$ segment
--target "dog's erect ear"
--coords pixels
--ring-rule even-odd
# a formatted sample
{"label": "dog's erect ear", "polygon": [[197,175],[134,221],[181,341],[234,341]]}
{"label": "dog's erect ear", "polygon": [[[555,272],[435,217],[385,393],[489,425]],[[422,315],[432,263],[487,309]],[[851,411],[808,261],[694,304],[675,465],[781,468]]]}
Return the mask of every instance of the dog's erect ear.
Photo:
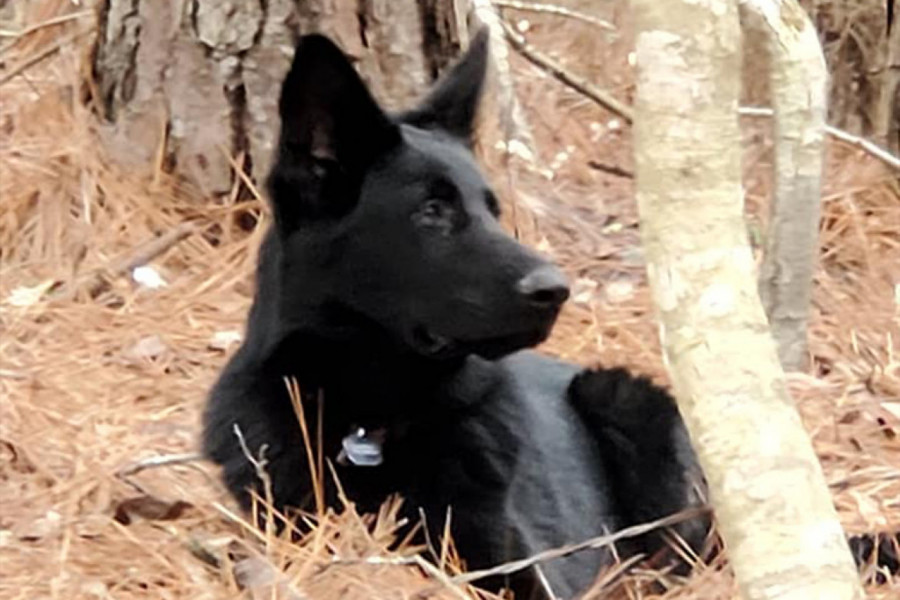
{"label": "dog's erect ear", "polygon": [[400,117],[403,122],[423,128],[439,128],[470,144],[476,114],[485,79],[489,52],[489,39],[487,27],[483,27],[473,39],[467,52],[457,64],[441,78],[433,89],[418,107],[405,113]]}
{"label": "dog's erect ear", "polygon": [[299,220],[321,217],[338,217],[350,210],[357,200],[359,185],[366,170],[378,156],[400,141],[399,129],[379,106],[343,52],[325,36],[313,34],[302,37],[298,45],[291,68],[283,83],[279,105],[281,128],[277,162],[269,182],[277,220],[280,226],[293,227]]}

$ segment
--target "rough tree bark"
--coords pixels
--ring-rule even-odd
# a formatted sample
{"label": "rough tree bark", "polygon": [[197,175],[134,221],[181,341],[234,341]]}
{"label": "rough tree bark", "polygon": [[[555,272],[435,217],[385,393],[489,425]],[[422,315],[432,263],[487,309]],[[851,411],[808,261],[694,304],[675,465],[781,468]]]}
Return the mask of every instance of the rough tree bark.
{"label": "rough tree bark", "polygon": [[246,169],[258,176],[266,174],[275,141],[278,93],[299,35],[315,31],[331,35],[358,63],[359,69],[378,97],[389,106],[411,101],[460,51],[459,20],[453,0],[174,0],[170,2],[131,0],[101,0],[98,32],[91,59],[96,103],[102,113],[104,140],[118,159],[133,165],[152,165],[161,155],[210,194],[225,193],[232,185],[232,173],[226,153],[244,157]]}
{"label": "rough tree bark", "polygon": [[708,0],[633,0],[638,76],[634,130],[639,211],[653,297],[659,314],[664,353],[681,409],[709,483],[710,496],[740,589],[747,600],[846,600],[863,598],[857,575],[820,466],[788,392],[756,287],[753,260],[743,220],[740,154],[737,114],[740,61],[737,3]]}
{"label": "rough tree bark", "polygon": [[876,129],[876,141],[896,155],[900,154],[900,21],[895,10],[892,15],[893,22],[888,23],[885,32],[887,47],[886,63],[882,75],[880,95],[876,109],[875,125]]}
{"label": "rough tree bark", "polygon": [[827,73],[824,57],[815,29],[797,0],[740,0],[747,22],[759,28],[767,41],[770,89],[774,111],[775,179],[764,258],[759,277],[759,291],[778,349],[779,357],[784,370],[804,371],[808,365],[807,329],[817,257],[827,100]]}

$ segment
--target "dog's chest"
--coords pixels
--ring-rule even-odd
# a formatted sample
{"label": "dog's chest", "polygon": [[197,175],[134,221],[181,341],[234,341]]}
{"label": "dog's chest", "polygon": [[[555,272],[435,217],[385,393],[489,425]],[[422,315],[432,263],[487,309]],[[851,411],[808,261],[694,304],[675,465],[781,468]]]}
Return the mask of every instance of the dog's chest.
{"label": "dog's chest", "polygon": [[505,438],[507,433],[482,420],[483,415],[473,414],[458,415],[447,414],[415,423],[394,423],[368,429],[351,426],[339,445],[331,444],[337,474],[349,497],[365,510],[375,510],[389,495],[398,494],[404,498],[409,509],[417,513],[419,508],[443,514],[448,506],[467,512],[486,510],[476,504],[494,503],[499,505],[512,480],[519,441]]}

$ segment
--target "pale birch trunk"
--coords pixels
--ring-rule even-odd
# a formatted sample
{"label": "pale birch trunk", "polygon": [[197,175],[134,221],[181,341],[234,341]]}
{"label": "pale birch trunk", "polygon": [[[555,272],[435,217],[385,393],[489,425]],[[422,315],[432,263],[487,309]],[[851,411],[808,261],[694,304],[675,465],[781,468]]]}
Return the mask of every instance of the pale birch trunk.
{"label": "pale birch trunk", "polygon": [[458,53],[461,46],[458,11],[453,0],[100,0],[99,25],[91,61],[93,101],[100,114],[102,138],[116,159],[136,167],[152,166],[160,158],[212,195],[229,191],[234,180],[228,154],[246,159],[244,167],[260,180],[267,172],[277,133],[277,106],[281,82],[290,64],[297,38],[304,33],[319,32],[329,35],[356,61],[359,70],[380,100],[389,106],[410,103]]}
{"label": "pale birch trunk", "polygon": [[638,78],[634,132],[639,211],[652,291],[661,322],[660,331],[664,353],[681,409],[706,474],[722,537],[745,600],[847,600],[864,598],[857,575],[820,466],[787,389],[755,283],[754,263],[744,227],[737,108],[740,81],[739,34],[736,3],[713,0],[634,0]]}
{"label": "pale birch trunk", "polygon": [[759,277],[759,291],[778,349],[779,357],[784,370],[801,371],[808,367],[807,332],[815,268],[817,261],[827,98],[827,69],[817,33],[802,7],[794,0],[740,0],[748,21],[758,25],[767,41],[770,70],[770,87],[774,112],[775,168],[775,184],[766,239],[765,254]]}

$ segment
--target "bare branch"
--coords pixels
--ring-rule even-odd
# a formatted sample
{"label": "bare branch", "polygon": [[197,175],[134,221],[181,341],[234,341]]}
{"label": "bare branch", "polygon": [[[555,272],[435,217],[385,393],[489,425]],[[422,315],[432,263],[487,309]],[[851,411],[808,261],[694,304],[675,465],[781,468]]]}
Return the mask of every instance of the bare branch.
{"label": "bare branch", "polygon": [[550,14],[585,22],[603,29],[611,31],[615,31],[616,27],[608,21],[599,18],[595,16],[561,6],[551,4],[529,3],[521,2],[513,0],[495,0],[493,4],[500,7],[526,12],[534,12]]}
{"label": "bare branch", "polygon": [[893,169],[900,171],[900,158],[892,154],[887,150],[868,140],[832,126],[826,124],[826,131],[832,136],[845,142],[858,147],[875,157]]}
{"label": "bare branch", "polygon": [[[502,23],[505,35],[514,49],[533,64],[551,75],[562,83],[608,110],[620,116],[630,124],[633,120],[633,108],[618,101],[603,90],[577,75],[570,72],[561,65],[531,45],[506,22]],[[900,170],[900,159],[885,149],[870,141],[830,125],[826,125],[826,132],[837,139],[856,146],[877,158],[888,166],[895,170]],[[772,109],[761,107],[741,107],[738,113],[744,116],[767,117],[775,116]],[[494,3],[500,5],[500,1]]]}
{"label": "bare branch", "polygon": [[[833,137],[842,141],[858,147],[881,161],[892,169],[900,171],[900,158],[869,140],[855,135],[833,126],[826,124],[825,129],[827,133]],[[739,114],[743,116],[754,117],[774,117],[774,110],[767,107],[739,107]]]}
{"label": "bare branch", "polygon": [[633,111],[631,107],[619,101],[600,88],[594,85],[584,78],[568,71],[553,59],[530,46],[525,39],[506,22],[501,22],[505,34],[511,45],[525,58],[533,64],[551,75],[562,83],[585,96],[607,110],[623,118],[630,124],[633,120]]}
{"label": "bare branch", "polygon": [[513,149],[520,148],[518,144],[524,145],[524,152],[519,152],[520,157],[533,160],[533,141],[529,126],[524,116],[515,88],[515,83],[509,59],[509,45],[506,40],[502,20],[490,0],[473,0],[472,7],[475,19],[488,28],[491,44],[490,56],[496,78],[498,107],[500,114],[500,123],[508,157]]}

